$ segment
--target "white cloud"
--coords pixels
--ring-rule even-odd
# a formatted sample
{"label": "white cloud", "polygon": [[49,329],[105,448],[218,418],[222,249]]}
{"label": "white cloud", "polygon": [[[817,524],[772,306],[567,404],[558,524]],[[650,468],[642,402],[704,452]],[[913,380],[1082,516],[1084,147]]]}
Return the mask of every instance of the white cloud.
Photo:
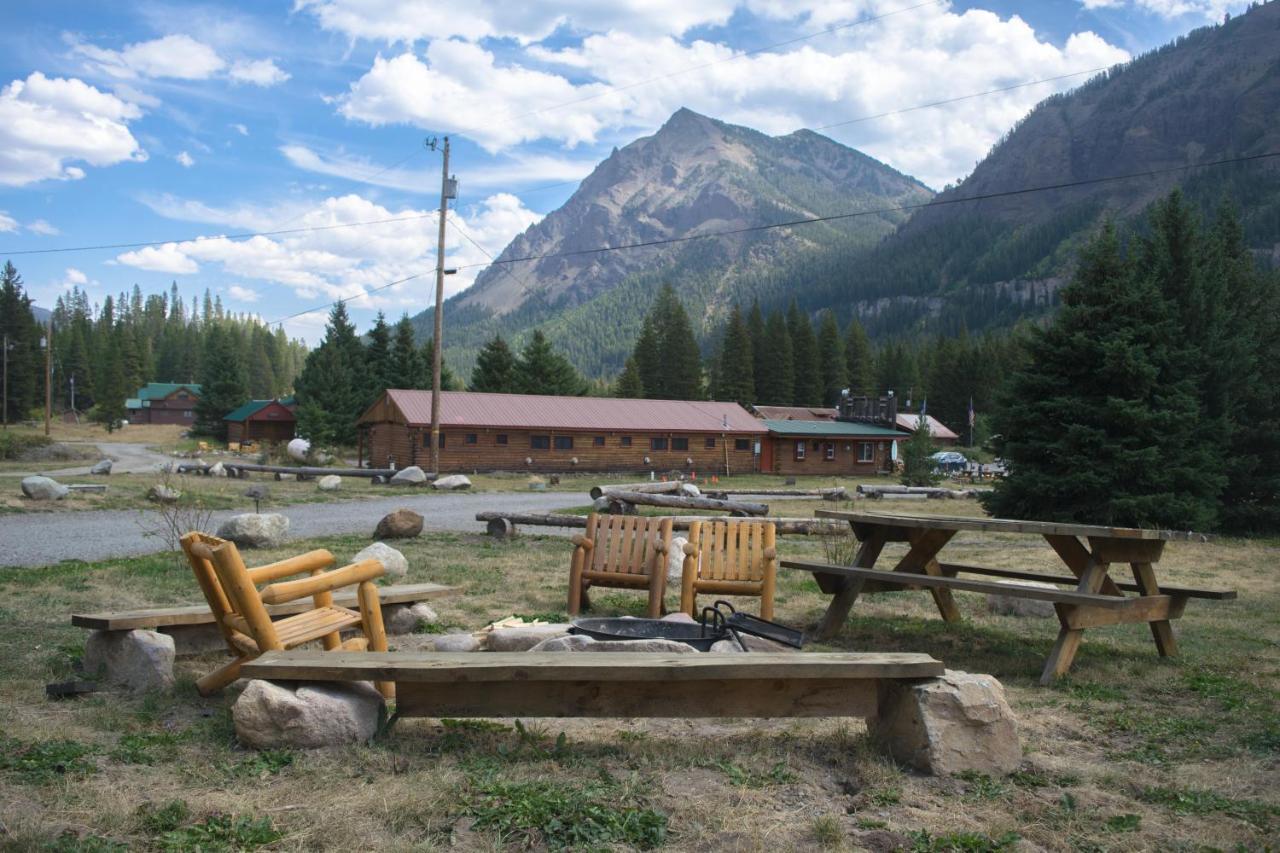
{"label": "white cloud", "polygon": [[242,136],[249,137],[249,131],[246,125],[239,123],[234,123],[229,126]]}
{"label": "white cloud", "polygon": [[[726,45],[699,40],[686,44],[670,37],[648,38],[618,31],[586,37],[579,46],[556,51],[535,47],[525,52],[531,59],[572,69],[573,78],[517,65],[501,65],[482,48],[453,41],[433,41],[422,56],[407,52],[391,59],[379,58],[341,100],[340,111],[349,118],[376,126],[398,123],[465,134],[493,152],[530,140],[547,139],[571,146],[609,134],[626,135],[653,130],[680,106],[774,134],[898,110],[906,107],[1110,65],[1128,59],[1128,53],[1091,32],[1075,33],[1060,45],[1041,39],[1026,21],[977,9],[958,13],[940,6],[851,27],[795,49],[742,56]],[[899,114],[834,130],[831,135],[937,187],[968,173],[989,147],[1040,99],[1088,79],[1083,75],[937,108]],[[822,4],[775,1],[765,13],[813,17],[825,8]],[[702,67],[698,70],[661,78],[660,72]]]}
{"label": "white cloud", "polygon": [[499,0],[474,0],[461,4],[447,5],[431,0],[295,0],[294,10],[307,10],[316,16],[322,28],[354,38],[408,44],[418,40],[457,37],[472,40],[507,37],[526,42],[542,40],[562,26],[577,32],[620,30],[642,34],[681,34],[696,26],[727,23],[737,4],[736,0],[611,0],[561,0],[557,2],[512,3]]}
{"label": "white cloud", "polygon": [[63,278],[66,285],[85,285],[89,282],[87,275],[77,268],[71,267],[65,270]]}
{"label": "white cloud", "polygon": [[260,297],[257,291],[251,288],[243,287],[239,285],[231,285],[228,289],[229,295],[234,299],[243,303],[254,303],[258,301]]}
{"label": "white cloud", "polygon": [[0,91],[0,184],[22,186],[44,179],[78,179],[84,176],[83,169],[70,163],[81,162],[100,167],[127,161],[142,162],[148,158],[126,124],[142,115],[138,107],[113,95],[102,92],[78,79],[49,78],[35,71],[25,81],[15,80]]}
{"label": "white cloud", "polygon": [[259,60],[241,60],[234,63],[229,70],[229,76],[233,81],[265,87],[273,86],[284,82],[290,79],[290,75],[276,65],[272,59],[261,59]]}
{"label": "white cloud", "polygon": [[28,231],[43,236],[55,236],[61,234],[60,230],[44,219],[37,219],[25,225]]}
{"label": "white cloud", "polygon": [[184,150],[179,153],[175,158],[176,161],[185,168],[189,168],[193,166],[195,162],[194,160],[188,152]]}
{"label": "white cloud", "polygon": [[1084,8],[1092,10],[1106,8],[1119,8],[1130,6],[1166,19],[1171,19],[1189,15],[1195,15],[1206,20],[1220,20],[1226,12],[1242,12],[1249,6],[1249,2],[1238,0],[1079,0]]}
{"label": "white cloud", "polygon": [[19,228],[19,222],[10,216],[5,211],[0,211],[0,232],[16,232]]}
{"label": "white cloud", "polygon": [[127,79],[138,77],[204,80],[214,76],[226,67],[226,63],[211,46],[183,34],[173,34],[149,41],[134,43],[118,51],[78,42],[73,44],[73,50],[88,59],[104,72],[116,77]]}
{"label": "white cloud", "polygon": [[118,262],[148,271],[175,274],[192,274],[198,272],[199,266],[179,248],[179,243],[167,243],[160,246],[152,246],[125,253],[117,257]]}

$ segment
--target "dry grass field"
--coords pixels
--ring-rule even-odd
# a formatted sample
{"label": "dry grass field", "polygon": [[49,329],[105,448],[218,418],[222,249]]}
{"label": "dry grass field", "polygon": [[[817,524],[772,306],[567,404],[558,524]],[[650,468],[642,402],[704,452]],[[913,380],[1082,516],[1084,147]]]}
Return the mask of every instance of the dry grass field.
{"label": "dry grass field", "polygon": [[[187,569],[172,555],[0,572],[0,850],[616,850],[658,848],[674,850],[1265,850],[1280,837],[1280,584],[1276,542],[1171,543],[1160,568],[1165,582],[1237,588],[1238,602],[1193,601],[1178,624],[1183,656],[1159,660],[1143,625],[1089,631],[1071,677],[1048,689],[1035,684],[1056,632],[1055,621],[990,615],[979,595],[957,593],[965,622],[942,623],[925,592],[902,592],[865,598],[836,642],[812,650],[905,650],[931,653],[955,669],[992,673],[1003,681],[1019,720],[1026,761],[1010,778],[930,778],[902,770],[876,752],[860,720],[778,721],[405,720],[372,745],[311,752],[250,752],[236,746],[228,711],[237,691],[202,700],[191,681],[217,658],[178,658],[179,685],[173,694],[131,698],[104,693],[56,703],[43,698],[43,684],[70,677],[85,637],[68,622],[70,612],[193,601],[199,596]],[[570,548],[563,538],[529,536],[503,543],[479,535],[437,534],[402,543],[414,580],[461,586],[462,594],[434,602],[440,623],[420,626],[424,633],[474,629],[508,614],[562,619]],[[959,561],[1056,569],[1053,556],[1026,539],[962,533],[948,550]],[[783,570],[776,618],[796,626],[815,622],[826,603],[809,576]],[[286,551],[254,553],[254,563],[311,547],[327,547],[344,560],[367,542],[354,536],[293,543]],[[620,592],[595,596],[601,613],[638,613],[642,595]],[[978,512],[969,502],[877,504],[876,510]],[[821,559],[823,542],[789,537],[780,546],[784,556]],[[820,503],[788,504],[787,515],[807,515]],[[399,638],[406,649],[425,638]]]}

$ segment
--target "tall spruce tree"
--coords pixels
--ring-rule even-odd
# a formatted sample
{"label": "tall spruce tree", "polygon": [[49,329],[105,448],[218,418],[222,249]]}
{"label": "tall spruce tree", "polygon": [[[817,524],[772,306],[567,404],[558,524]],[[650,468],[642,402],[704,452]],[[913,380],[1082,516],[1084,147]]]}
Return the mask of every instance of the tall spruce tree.
{"label": "tall spruce tree", "polygon": [[849,386],[852,396],[865,396],[874,395],[877,391],[876,387],[874,359],[868,337],[856,315],[851,320],[846,333],[844,348]]}
{"label": "tall spruce tree", "polygon": [[379,311],[375,317],[375,321],[368,334],[368,343],[365,349],[366,370],[369,384],[375,398],[390,386],[393,374],[391,347],[391,330],[386,321],[383,312]]}
{"label": "tall spruce tree", "polygon": [[127,393],[121,359],[114,341],[108,340],[102,351],[94,388],[95,401],[90,413],[91,419],[103,425],[109,433],[114,431],[127,415],[125,404]]}
{"label": "tall spruce tree", "polygon": [[661,340],[651,313],[644,320],[633,350],[632,359],[635,364],[642,391],[642,396],[646,398],[659,398],[664,384],[662,373]]}
{"label": "tall spruce tree", "polygon": [[581,396],[587,393],[587,384],[565,357],[556,352],[541,330],[535,330],[521,354],[516,371],[516,387],[520,393],[550,395]]}
{"label": "tall spruce tree", "polygon": [[739,308],[735,305],[731,310],[719,351],[717,375],[717,382],[712,391],[713,399],[745,404],[754,401],[755,396],[752,342],[749,331]]}
{"label": "tall spruce tree", "polygon": [[767,317],[764,338],[764,347],[770,355],[757,379],[758,403],[769,405],[791,405],[794,393],[794,364],[791,338],[786,321],[782,314],[775,310]]}
{"label": "tall spruce tree", "polygon": [[366,380],[364,348],[356,334],[343,303],[338,302],[331,311],[325,335],[319,347],[310,352],[295,385],[298,404],[297,420],[299,433],[318,445],[334,444],[349,445],[355,442],[357,419],[370,402]]}
{"label": "tall spruce tree", "polygon": [[196,405],[194,429],[197,433],[214,437],[221,442],[227,439],[227,425],[223,417],[249,400],[248,386],[241,348],[237,345],[234,334],[221,322],[212,321],[205,335],[205,353],[202,362],[204,366],[200,377],[201,393]]}
{"label": "tall spruce tree", "polygon": [[752,346],[753,364],[753,381],[755,386],[752,400],[759,403],[763,398],[762,379],[770,357],[766,344],[766,326],[764,316],[758,300],[754,300],[746,319],[748,334]]}
{"label": "tall spruce tree", "polygon": [[640,399],[644,397],[644,389],[634,357],[628,357],[625,362],[623,371],[618,378],[613,391],[613,396],[628,399]]}
{"label": "tall spruce tree", "polygon": [[417,348],[414,329],[409,315],[404,313],[396,325],[391,350],[391,371],[389,387],[397,389],[414,389],[420,387],[419,383],[423,372],[420,356]]}
{"label": "tall spruce tree", "polygon": [[659,383],[657,389],[650,389],[646,381],[646,391],[650,397],[680,400],[694,400],[703,398],[703,381],[700,349],[687,313],[671,285],[667,284],[662,288],[651,312],[659,339]]}
{"label": "tall spruce tree", "polygon": [[516,388],[516,379],[517,361],[506,341],[498,334],[493,339],[486,343],[477,356],[477,361],[471,377],[470,390],[478,392],[514,393]]}
{"label": "tall spruce tree", "polygon": [[822,312],[819,325],[818,340],[818,358],[822,380],[822,397],[821,404],[825,406],[838,406],[841,391],[848,387],[848,376],[844,346],[834,312],[828,309]]}
{"label": "tall spruce tree", "polygon": [[9,423],[24,419],[31,408],[35,406],[43,387],[40,381],[42,370],[39,342],[41,333],[31,311],[31,301],[24,290],[22,277],[11,262],[6,262],[0,277],[0,346],[8,341],[8,389],[3,403]]}
{"label": "tall spruce tree", "polygon": [[1081,253],[1073,282],[1061,293],[1062,305],[1050,328],[1031,333],[1028,364],[1013,376],[996,416],[995,431],[1001,435],[998,449],[1009,465],[1009,473],[983,502],[997,516],[1127,526],[1204,529],[1213,525],[1216,502],[1205,493],[1218,491],[1221,473],[1203,468],[1194,447],[1199,411],[1195,380],[1178,374],[1184,357],[1177,350],[1178,329],[1174,311],[1150,278],[1123,256],[1114,227],[1109,222]]}
{"label": "tall spruce tree", "polygon": [[[433,380],[434,337],[428,337],[421,350],[419,360],[422,367],[422,374],[414,388],[433,390]],[[461,385],[450,369],[442,353],[441,374],[441,391],[459,390]]]}
{"label": "tall spruce tree", "polygon": [[907,486],[935,486],[941,478],[931,457],[935,450],[928,418],[922,417],[917,420],[917,425],[908,438],[902,445],[902,455],[903,469],[900,482]]}
{"label": "tall spruce tree", "polygon": [[793,379],[792,406],[821,406],[823,397],[823,377],[818,358],[818,344],[809,316],[800,310],[796,301],[792,298],[787,315],[787,325],[792,344],[793,360]]}

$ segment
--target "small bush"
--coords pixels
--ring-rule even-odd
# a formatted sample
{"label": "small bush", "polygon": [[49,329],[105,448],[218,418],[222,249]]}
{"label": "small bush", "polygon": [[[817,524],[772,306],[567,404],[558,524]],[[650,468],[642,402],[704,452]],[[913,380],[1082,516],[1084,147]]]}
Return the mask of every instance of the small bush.
{"label": "small bush", "polygon": [[666,835],[667,817],[653,809],[622,804],[616,786],[588,785],[578,787],[552,782],[511,783],[492,781],[478,788],[468,810],[476,829],[495,832],[504,843],[515,841],[531,847],[541,843],[552,850],[621,844],[643,849],[651,849],[662,844]]}
{"label": "small bush", "polygon": [[21,459],[29,452],[37,448],[48,446],[52,443],[52,439],[42,434],[26,434],[13,431],[0,431],[0,460],[12,461]]}

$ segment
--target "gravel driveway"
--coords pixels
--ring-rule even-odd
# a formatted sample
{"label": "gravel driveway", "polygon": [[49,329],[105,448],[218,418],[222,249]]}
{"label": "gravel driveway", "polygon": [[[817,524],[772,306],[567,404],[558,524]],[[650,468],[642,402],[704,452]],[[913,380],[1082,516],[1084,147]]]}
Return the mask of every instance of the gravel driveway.
{"label": "gravel driveway", "polygon": [[[172,457],[150,450],[146,444],[113,442],[92,443],[104,456],[113,460],[113,473],[150,473],[156,471],[159,466],[174,461]],[[83,465],[51,469],[52,462],[40,467],[44,470],[25,472],[11,472],[4,476],[23,477],[36,473],[53,478],[87,476],[93,462]],[[67,444],[84,446],[82,442],[63,442]]]}
{"label": "gravel driveway", "polygon": [[[295,505],[271,510],[289,517],[291,539],[355,532],[370,534],[380,517],[402,506],[413,509],[425,517],[424,529],[481,532],[485,527],[473,518],[481,510],[506,510],[524,512],[548,512],[560,507],[588,505],[592,499],[585,493],[559,492],[499,493],[406,493],[369,500]],[[43,566],[74,559],[88,561],[150,553],[163,549],[163,543],[154,538],[144,538],[139,524],[140,510],[0,514],[0,566]],[[237,512],[229,511],[214,514],[215,524]],[[568,532],[557,528],[545,528],[549,533]]]}

